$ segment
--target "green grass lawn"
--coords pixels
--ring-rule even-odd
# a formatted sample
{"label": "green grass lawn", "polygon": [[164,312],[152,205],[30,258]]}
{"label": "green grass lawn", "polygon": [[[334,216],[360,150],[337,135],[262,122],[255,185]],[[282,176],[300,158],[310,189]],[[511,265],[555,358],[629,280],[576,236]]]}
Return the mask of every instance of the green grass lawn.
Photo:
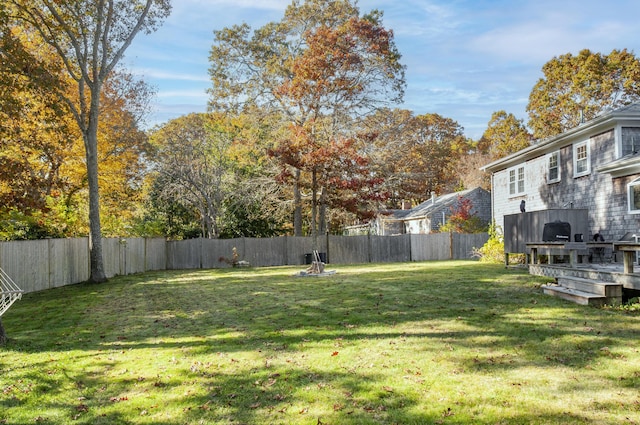
{"label": "green grass lawn", "polygon": [[537,424],[640,424],[640,317],[637,313],[580,306],[541,294],[539,287],[545,280],[517,270],[474,262],[459,261],[328,267],[338,272],[329,277],[293,277],[302,267],[157,272],[116,278],[102,285],[77,285],[26,295],[1,317],[10,341],[0,349],[0,424]]}

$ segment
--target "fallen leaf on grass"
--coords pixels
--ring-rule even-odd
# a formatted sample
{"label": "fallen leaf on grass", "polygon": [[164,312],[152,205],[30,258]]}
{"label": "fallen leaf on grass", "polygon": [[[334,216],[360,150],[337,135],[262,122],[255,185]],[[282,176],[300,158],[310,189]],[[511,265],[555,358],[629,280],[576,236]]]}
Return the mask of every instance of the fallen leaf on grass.
{"label": "fallen leaf on grass", "polygon": [[332,356],[336,356],[340,353],[338,351],[334,351],[332,354]]}
{"label": "fallen leaf on grass", "polygon": [[270,387],[276,384],[277,382],[277,380],[273,378],[272,378],[266,383],[265,384],[266,387]]}

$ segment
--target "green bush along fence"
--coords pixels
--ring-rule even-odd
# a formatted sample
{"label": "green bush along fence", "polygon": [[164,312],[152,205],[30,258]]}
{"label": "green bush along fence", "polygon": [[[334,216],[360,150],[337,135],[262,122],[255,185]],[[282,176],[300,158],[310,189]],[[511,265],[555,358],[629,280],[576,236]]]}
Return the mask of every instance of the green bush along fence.
{"label": "green bush along fence", "polygon": [[[240,260],[248,261],[252,266],[306,265],[314,248],[318,250],[328,263],[348,264],[461,259],[469,259],[474,248],[480,248],[488,239],[488,234],[441,234],[384,236],[337,236],[329,235],[316,238],[287,236],[272,238],[202,239],[167,241],[162,238],[103,238],[103,250],[106,276],[110,277],[159,270],[204,269],[230,267],[222,258],[231,259],[235,247]],[[86,281],[89,277],[89,242],[87,238],[0,242],[0,265],[25,293],[43,290]]]}

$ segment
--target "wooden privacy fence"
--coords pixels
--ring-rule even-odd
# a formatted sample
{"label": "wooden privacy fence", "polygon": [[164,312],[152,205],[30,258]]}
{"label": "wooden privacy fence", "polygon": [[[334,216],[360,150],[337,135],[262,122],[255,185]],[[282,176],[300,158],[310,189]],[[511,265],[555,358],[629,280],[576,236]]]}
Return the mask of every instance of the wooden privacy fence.
{"label": "wooden privacy fence", "polygon": [[[331,264],[348,264],[463,259],[471,258],[472,249],[481,247],[488,239],[488,234],[443,234],[383,236],[337,236],[329,235],[316,238],[288,236],[273,238],[199,239],[177,241],[167,241],[162,238],[103,238],[105,274],[109,277],[159,270],[202,269],[230,267],[228,263],[219,260],[223,257],[231,260],[234,247],[237,251],[240,259],[258,267],[291,265],[305,265],[310,258],[312,250],[317,249]],[[90,270],[88,238],[0,242],[0,267],[27,293],[88,281]]]}

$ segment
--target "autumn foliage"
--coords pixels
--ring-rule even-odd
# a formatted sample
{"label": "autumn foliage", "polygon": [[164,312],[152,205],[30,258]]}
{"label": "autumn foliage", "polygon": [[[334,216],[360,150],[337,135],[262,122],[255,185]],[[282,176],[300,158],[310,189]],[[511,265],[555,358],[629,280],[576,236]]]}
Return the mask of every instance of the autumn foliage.
{"label": "autumn foliage", "polygon": [[[28,239],[46,237],[63,237],[87,235],[89,231],[88,208],[88,186],[84,143],[72,111],[61,97],[79,98],[77,87],[63,71],[61,60],[51,48],[44,44],[37,33],[6,23],[8,30],[2,33],[0,84],[0,201],[3,206],[0,210],[0,239]],[[147,100],[151,93],[145,83],[135,79],[127,71],[117,70],[105,84],[101,97],[98,150],[103,221],[103,233],[108,236],[126,234],[138,208],[143,175],[142,157],[146,148],[146,135],[139,128],[139,122],[146,110]]]}
{"label": "autumn foliage", "polygon": [[488,228],[473,210],[473,204],[471,200],[467,198],[463,198],[459,197],[455,205],[451,207],[451,213],[447,220],[447,222],[439,228],[439,231],[444,232],[463,233],[468,234],[485,232]]}
{"label": "autumn foliage", "polygon": [[[381,176],[367,175],[365,160],[352,125],[355,118],[387,104],[401,101],[404,90],[404,69],[393,40],[393,32],[382,26],[380,12],[376,10],[362,16],[354,1],[309,0],[305,2],[294,2],[287,9],[282,21],[270,23],[252,32],[246,24],[215,31],[216,39],[210,55],[212,84],[210,105],[213,109],[229,112],[257,108],[281,119],[274,142],[269,151],[271,158],[278,162],[279,172],[277,178],[291,187],[294,234],[301,235],[303,218],[303,190],[310,190],[309,230],[312,235],[322,232],[330,219],[327,212],[330,206],[336,213],[368,209],[366,204]],[[361,206],[356,208],[357,196],[363,196]]]}
{"label": "autumn foliage", "polygon": [[610,109],[616,109],[640,100],[640,61],[631,51],[614,49],[608,55],[583,49],[576,55],[569,53],[555,57],[542,66],[543,75],[534,86],[530,94],[527,109],[529,116],[528,124],[536,138],[540,139],[557,135]]}

